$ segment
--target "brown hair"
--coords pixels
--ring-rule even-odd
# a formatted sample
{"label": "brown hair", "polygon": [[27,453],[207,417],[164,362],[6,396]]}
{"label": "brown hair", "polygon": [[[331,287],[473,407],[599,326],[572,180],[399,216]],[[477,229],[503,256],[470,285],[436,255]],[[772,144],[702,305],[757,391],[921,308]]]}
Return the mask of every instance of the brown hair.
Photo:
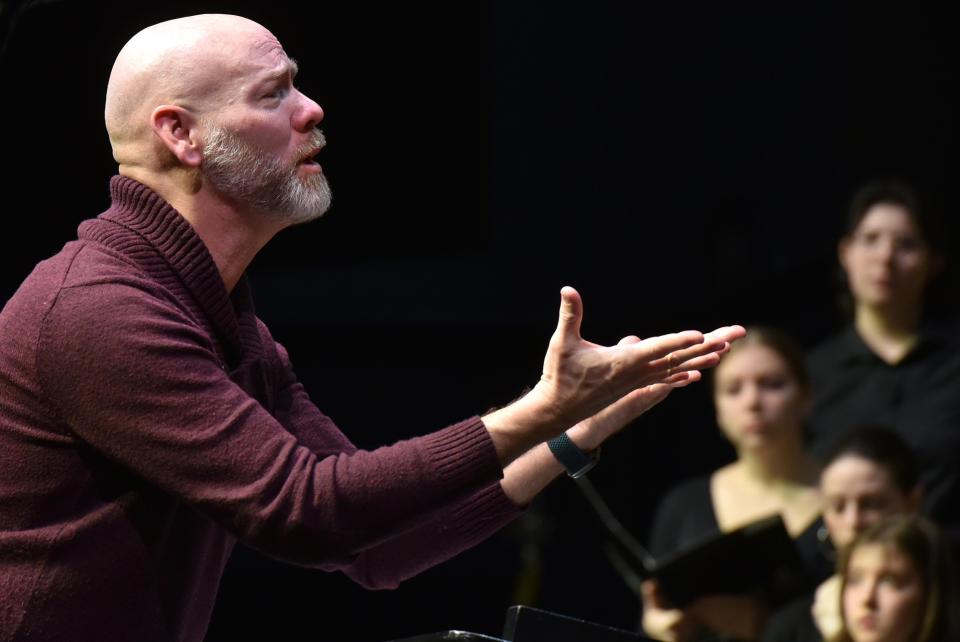
{"label": "brown hair", "polygon": [[860,546],[867,544],[886,544],[909,557],[922,577],[925,590],[924,606],[919,633],[914,642],[953,642],[960,639],[960,614],[958,610],[956,569],[950,542],[939,527],[922,517],[911,515],[897,515],[884,519],[865,530],[842,552],[838,565],[838,572],[841,576],[840,611],[844,621],[843,630],[830,642],[853,642],[847,630],[843,609],[843,594],[846,589],[846,575],[853,552]]}
{"label": "brown hair", "polygon": [[[900,179],[892,178],[869,181],[862,185],[853,196],[846,217],[842,239],[850,240],[868,213],[877,205],[895,205],[903,208],[908,215],[924,247],[938,266],[946,258],[942,220],[933,208],[928,207],[915,188]],[[953,291],[938,268],[933,274],[928,284],[925,301],[929,306],[932,298],[934,307],[952,303]],[[843,268],[838,265],[836,277],[838,307],[847,316],[854,312],[854,300],[848,284],[848,278]]]}
{"label": "brown hair", "polygon": [[[798,384],[806,390],[809,386],[809,381],[802,350],[792,337],[779,329],[767,326],[748,326],[744,337],[733,343],[727,355],[733,354],[742,350],[747,347],[759,345],[771,349],[779,355]],[[711,378],[711,391],[716,393],[716,377],[714,374]],[[723,362],[723,358],[715,370],[719,370]]]}
{"label": "brown hair", "polygon": [[850,431],[835,440],[827,451],[818,458],[822,471],[838,460],[850,456],[864,459],[885,470],[890,476],[899,491],[905,496],[914,491],[920,483],[919,466],[915,453],[904,439],[887,426],[877,425],[865,425]]}
{"label": "brown hair", "polygon": [[852,198],[849,210],[847,214],[845,237],[854,233],[869,211],[878,205],[897,205],[906,211],[923,242],[928,245],[936,243],[940,235],[939,222],[931,210],[923,205],[916,191],[908,184],[898,179],[887,179],[868,182],[859,188]]}

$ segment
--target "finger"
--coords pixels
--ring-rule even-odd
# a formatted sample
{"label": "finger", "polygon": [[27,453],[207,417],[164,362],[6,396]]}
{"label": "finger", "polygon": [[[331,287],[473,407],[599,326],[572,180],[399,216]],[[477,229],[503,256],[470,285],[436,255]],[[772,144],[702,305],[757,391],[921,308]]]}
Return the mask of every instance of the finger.
{"label": "finger", "polygon": [[656,580],[646,579],[641,582],[641,591],[644,596],[652,598],[656,592]]}
{"label": "finger", "polygon": [[653,599],[654,603],[658,605],[663,605],[665,602],[663,591],[658,581],[654,580],[651,583],[651,587],[650,594]]}
{"label": "finger", "polygon": [[693,370],[673,374],[662,382],[667,385],[668,385],[672,388],[681,388],[702,379],[702,373],[698,370]]}
{"label": "finger", "polygon": [[742,326],[736,325],[717,328],[705,335],[705,341],[713,341],[711,340],[724,341],[730,343],[745,336],[746,331]]}
{"label": "finger", "polygon": [[653,362],[663,358],[672,353],[702,344],[705,336],[700,332],[690,330],[646,339],[634,345],[637,349],[642,360]]}
{"label": "finger", "polygon": [[678,370],[686,370],[716,366],[716,361],[713,357],[708,356],[706,361],[687,363],[692,359],[705,355],[720,355],[728,351],[730,347],[730,343],[746,335],[743,326],[725,326],[703,335],[703,342],[664,356],[663,363],[652,364],[663,368],[671,373]]}
{"label": "finger", "polygon": [[561,301],[557,333],[565,337],[575,339],[579,339],[582,319],[582,302],[579,293],[572,287],[567,286],[561,289]]}
{"label": "finger", "polygon": [[696,356],[679,363],[674,367],[673,372],[681,371],[698,370],[713,368],[719,363],[721,355],[729,350],[729,344],[725,344],[722,348],[704,355]]}
{"label": "finger", "polygon": [[650,363],[653,368],[663,371],[668,375],[683,371],[711,367],[719,361],[719,354],[729,349],[729,344],[725,342],[710,341],[672,352],[665,356]]}
{"label": "finger", "polygon": [[662,380],[657,383],[661,384],[666,385],[673,387],[677,384],[683,384],[687,381],[689,372],[680,372],[678,373],[674,373],[668,376],[665,376]]}
{"label": "finger", "polygon": [[641,340],[640,338],[634,335],[630,335],[624,337],[619,341],[617,345],[622,346],[635,344],[640,342]]}
{"label": "finger", "polygon": [[671,385],[660,382],[656,382],[631,391],[599,412],[594,417],[597,425],[612,427],[614,431],[620,429],[665,399],[673,389]]}
{"label": "finger", "polygon": [[637,395],[637,399],[640,403],[641,408],[639,414],[645,412],[666,398],[674,387],[663,382],[658,382],[636,390],[633,394]]}

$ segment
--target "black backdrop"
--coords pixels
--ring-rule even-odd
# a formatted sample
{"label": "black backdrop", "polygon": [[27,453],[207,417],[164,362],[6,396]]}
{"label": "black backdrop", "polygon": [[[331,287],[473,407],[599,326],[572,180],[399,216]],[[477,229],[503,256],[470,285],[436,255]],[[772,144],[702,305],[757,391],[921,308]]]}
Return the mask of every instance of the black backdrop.
{"label": "black backdrop", "polygon": [[[282,233],[250,269],[260,314],[291,353],[299,375],[318,404],[363,448],[419,434],[508,401],[536,379],[562,284],[578,286],[586,302],[585,336],[597,341],[734,322],[779,324],[809,346],[843,323],[835,308],[834,248],[846,200],[860,180],[884,174],[915,180],[947,218],[946,243],[953,248],[957,129],[957,46],[945,15],[900,5],[827,3],[783,8],[761,3],[509,2],[341,3],[171,2],[155,7],[65,1],[0,4],[6,30],[0,70],[4,135],[2,302],[36,263],[70,239],[78,222],[107,207],[107,180],[114,170],[102,121],[102,97],[113,58],[130,34],[161,19],[208,11],[244,14],[270,27],[300,64],[299,87],[325,107],[328,145],[322,161],[335,191],[335,205],[324,220]],[[587,508],[570,484],[562,479],[541,497],[522,521],[476,549],[389,592],[366,592],[340,576],[286,567],[241,548],[227,572],[209,639],[286,639],[311,630],[331,640],[381,640],[450,627],[497,634],[507,605],[520,601],[615,625],[634,626],[637,601],[606,561]],[[732,456],[715,431],[705,387],[678,392],[605,448],[603,464],[591,477],[623,520],[642,538],[659,495],[677,479],[707,470]]]}

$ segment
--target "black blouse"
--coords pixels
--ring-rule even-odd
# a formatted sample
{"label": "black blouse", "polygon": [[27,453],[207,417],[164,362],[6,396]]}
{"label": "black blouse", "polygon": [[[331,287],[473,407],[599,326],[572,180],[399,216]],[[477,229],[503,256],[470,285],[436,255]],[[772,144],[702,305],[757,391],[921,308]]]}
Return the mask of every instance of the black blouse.
{"label": "black blouse", "polygon": [[864,425],[886,425],[901,435],[917,454],[925,489],[925,513],[955,535],[960,535],[960,342],[955,326],[922,327],[918,344],[901,362],[891,366],[873,353],[851,325],[847,330],[824,343],[811,354],[808,361],[814,400],[809,422],[809,431],[815,453],[825,451],[839,435]]}
{"label": "black blouse", "polygon": [[[710,475],[693,479],[681,484],[668,493],[660,504],[651,529],[650,544],[651,553],[656,557],[678,550],[711,533],[718,533],[720,529],[712,501],[710,489]],[[833,572],[832,551],[822,540],[825,531],[822,520],[818,518],[794,539],[803,567],[799,574],[783,582],[783,587],[789,587],[785,593],[764,596],[770,606],[775,608],[815,588]]]}

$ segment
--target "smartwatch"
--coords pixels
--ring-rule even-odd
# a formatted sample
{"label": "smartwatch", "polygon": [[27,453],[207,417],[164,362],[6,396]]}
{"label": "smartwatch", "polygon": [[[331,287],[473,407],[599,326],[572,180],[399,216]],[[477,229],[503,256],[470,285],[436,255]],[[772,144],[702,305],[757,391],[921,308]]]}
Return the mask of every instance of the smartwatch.
{"label": "smartwatch", "polygon": [[584,475],[596,465],[599,459],[599,449],[587,454],[579,449],[566,434],[566,432],[548,441],[548,445],[553,455],[565,468],[569,476],[575,479]]}

